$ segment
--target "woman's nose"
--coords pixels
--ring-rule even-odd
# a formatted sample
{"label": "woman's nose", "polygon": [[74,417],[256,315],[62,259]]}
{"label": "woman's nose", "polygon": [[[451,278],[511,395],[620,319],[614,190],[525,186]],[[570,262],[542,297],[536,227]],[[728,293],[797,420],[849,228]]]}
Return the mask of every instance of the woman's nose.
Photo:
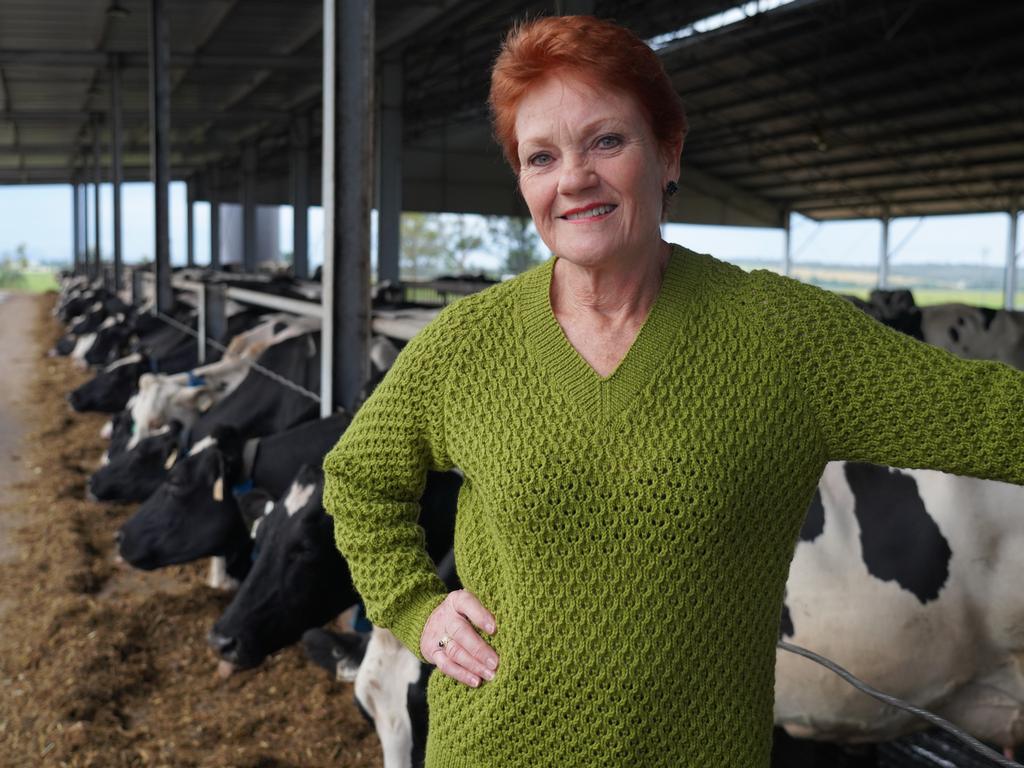
{"label": "woman's nose", "polygon": [[569,195],[578,193],[591,187],[596,183],[596,174],[588,161],[584,158],[571,155],[567,155],[563,161],[559,180],[558,193]]}

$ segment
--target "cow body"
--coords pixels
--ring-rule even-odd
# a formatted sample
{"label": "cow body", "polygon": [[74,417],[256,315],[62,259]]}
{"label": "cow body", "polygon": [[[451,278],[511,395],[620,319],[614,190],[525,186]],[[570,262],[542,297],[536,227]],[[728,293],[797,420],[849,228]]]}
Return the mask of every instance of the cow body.
{"label": "cow body", "polygon": [[[924,470],[906,470],[835,461],[827,466],[797,546],[788,579],[781,637],[826,656],[874,686],[949,719],[987,742],[1010,747],[1024,740],[1024,678],[1019,667],[1024,647],[1024,557],[1024,487]],[[775,720],[794,736],[844,742],[882,741],[922,728],[922,720],[863,695],[827,669],[780,651],[777,658]]]}

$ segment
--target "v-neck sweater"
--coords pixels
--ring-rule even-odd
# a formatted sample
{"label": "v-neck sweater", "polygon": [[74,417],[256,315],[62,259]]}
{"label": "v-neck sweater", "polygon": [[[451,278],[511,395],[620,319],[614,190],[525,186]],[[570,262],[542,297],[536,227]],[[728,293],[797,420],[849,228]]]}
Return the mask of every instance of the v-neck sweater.
{"label": "v-neck sweater", "polygon": [[834,294],[766,271],[751,272],[675,245],[656,300],[627,354],[609,377],[600,377],[571,346],[550,308],[553,258],[523,275],[452,304],[410,342],[325,461],[327,510],[334,516],[337,542],[373,622],[389,628],[417,656],[423,626],[446,592],[425,552],[417,516],[427,471],[458,467],[464,474],[456,521],[455,556],[461,582],[497,617],[498,633],[485,637],[501,657],[495,679],[474,690],[434,671],[429,682],[427,768],[506,768],[548,766],[663,766],[667,767],[769,766],[776,645],[786,575],[803,518],[826,461],[844,459],[946,471],[1024,484],[1019,413],[1024,412],[1024,375],[999,363],[961,360],[880,325]]}

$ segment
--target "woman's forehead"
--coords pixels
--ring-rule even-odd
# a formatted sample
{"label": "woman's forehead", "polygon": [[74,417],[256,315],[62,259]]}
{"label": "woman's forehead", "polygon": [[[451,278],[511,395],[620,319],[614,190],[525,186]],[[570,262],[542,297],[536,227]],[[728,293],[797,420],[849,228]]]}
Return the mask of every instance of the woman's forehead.
{"label": "woman's forehead", "polygon": [[583,133],[612,123],[624,126],[634,125],[645,120],[638,104],[632,96],[616,89],[599,88],[579,78],[559,75],[546,78],[529,89],[520,101],[516,114],[516,134],[519,144],[539,140],[550,140],[552,130],[567,131],[572,134]]}

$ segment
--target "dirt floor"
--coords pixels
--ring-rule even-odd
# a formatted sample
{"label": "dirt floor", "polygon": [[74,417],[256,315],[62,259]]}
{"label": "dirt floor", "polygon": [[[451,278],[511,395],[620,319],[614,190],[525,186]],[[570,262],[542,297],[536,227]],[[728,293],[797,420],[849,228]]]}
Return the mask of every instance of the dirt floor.
{"label": "dirt floor", "polygon": [[113,534],[134,506],[87,502],[84,497],[85,482],[104,448],[99,435],[105,416],[73,413],[64,400],[66,393],[92,375],[74,370],[67,359],[44,356],[62,330],[50,314],[54,296],[12,298],[0,303],[0,348],[4,356],[3,391],[0,395],[0,766],[52,765],[115,768],[133,766],[273,768],[326,766],[381,767],[379,741],[354,706],[351,685],[336,682],[293,647],[270,658],[261,668],[222,679],[216,675],[216,660],[205,644],[205,635],[228,601],[228,596],[204,586],[205,564],[171,568],[155,573],[138,573],[114,561]]}

